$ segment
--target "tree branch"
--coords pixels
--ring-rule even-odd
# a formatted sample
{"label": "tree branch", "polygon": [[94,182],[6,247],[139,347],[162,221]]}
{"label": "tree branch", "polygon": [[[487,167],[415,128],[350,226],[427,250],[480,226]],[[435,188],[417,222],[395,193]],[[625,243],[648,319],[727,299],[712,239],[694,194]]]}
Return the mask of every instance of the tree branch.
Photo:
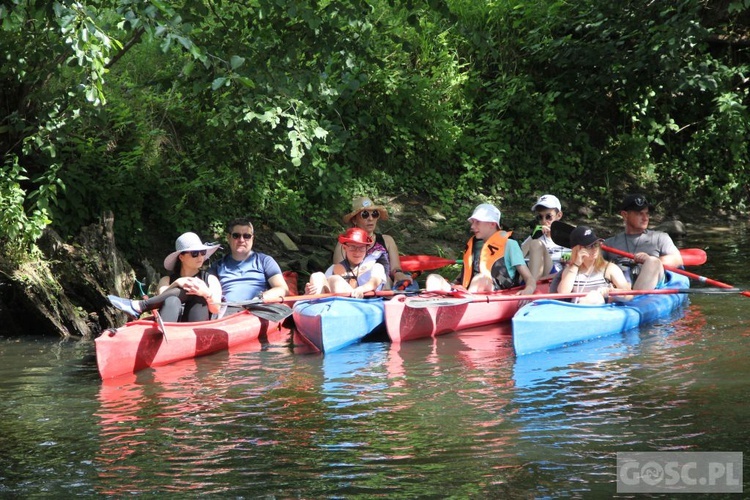
{"label": "tree branch", "polygon": [[136,29],[133,36],[123,47],[110,61],[105,67],[109,69],[125,55],[133,46],[139,42],[145,32],[145,28],[139,27],[141,28]]}

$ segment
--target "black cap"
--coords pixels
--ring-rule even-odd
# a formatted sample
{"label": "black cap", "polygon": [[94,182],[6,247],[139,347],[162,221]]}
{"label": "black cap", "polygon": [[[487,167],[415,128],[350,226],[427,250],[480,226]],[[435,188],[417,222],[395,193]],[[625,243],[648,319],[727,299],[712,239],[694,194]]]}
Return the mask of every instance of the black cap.
{"label": "black cap", "polygon": [[601,240],[597,236],[592,228],[587,226],[582,225],[575,228],[570,234],[570,247],[572,248],[578,245],[587,246]]}
{"label": "black cap", "polygon": [[643,209],[648,207],[649,211],[653,211],[655,207],[649,203],[645,195],[641,194],[628,194],[624,199],[621,206],[621,210],[628,211],[632,210],[639,211],[643,210]]}

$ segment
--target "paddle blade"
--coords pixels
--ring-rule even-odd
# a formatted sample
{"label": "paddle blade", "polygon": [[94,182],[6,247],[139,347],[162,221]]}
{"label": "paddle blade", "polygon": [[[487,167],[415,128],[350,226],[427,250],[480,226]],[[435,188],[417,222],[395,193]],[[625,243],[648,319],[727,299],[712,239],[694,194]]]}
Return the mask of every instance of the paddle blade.
{"label": "paddle blade", "polygon": [[410,272],[427,271],[437,269],[460,262],[455,260],[435,256],[423,255],[404,255],[400,257],[402,270]]}
{"label": "paddle blade", "polygon": [[262,319],[274,322],[281,322],[292,314],[292,308],[283,304],[276,304],[256,303],[254,304],[249,304],[244,306],[250,313]]}
{"label": "paddle blade", "polygon": [[153,314],[158,326],[159,331],[164,335],[165,342],[168,342],[165,325],[158,311],[157,310],[153,310]]}
{"label": "paddle blade", "polygon": [[571,248],[570,243],[570,235],[575,227],[566,223],[559,221],[553,221],[551,225],[550,232],[551,237],[554,243],[563,247],[567,248]]}
{"label": "paddle blade", "polygon": [[695,248],[690,248],[686,249],[679,249],[685,266],[698,266],[703,265],[707,261],[707,257],[706,253],[703,249]]}

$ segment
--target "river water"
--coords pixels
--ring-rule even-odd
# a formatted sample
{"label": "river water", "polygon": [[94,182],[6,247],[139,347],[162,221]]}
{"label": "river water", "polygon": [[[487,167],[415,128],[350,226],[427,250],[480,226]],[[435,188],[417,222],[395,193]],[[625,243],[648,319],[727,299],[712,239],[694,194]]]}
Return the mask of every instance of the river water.
{"label": "river water", "polygon": [[[303,353],[290,342],[278,341],[263,350],[236,350],[142,372],[133,377],[103,384],[97,373],[93,342],[62,341],[34,336],[18,339],[0,338],[0,497],[130,496],[134,495],[293,498],[350,497],[561,498],[604,498],[616,495],[616,452],[631,451],[746,451],[750,442],[750,316],[747,312],[750,299],[737,294],[691,294],[689,305],[655,325],[584,344],[515,358],[507,326],[459,333],[395,346],[385,343],[359,344],[325,356]],[[738,224],[688,239],[681,246],[700,246],[708,250],[709,263],[691,271],[743,288],[750,287],[747,227]],[[750,474],[744,473],[744,491],[750,491]]]}

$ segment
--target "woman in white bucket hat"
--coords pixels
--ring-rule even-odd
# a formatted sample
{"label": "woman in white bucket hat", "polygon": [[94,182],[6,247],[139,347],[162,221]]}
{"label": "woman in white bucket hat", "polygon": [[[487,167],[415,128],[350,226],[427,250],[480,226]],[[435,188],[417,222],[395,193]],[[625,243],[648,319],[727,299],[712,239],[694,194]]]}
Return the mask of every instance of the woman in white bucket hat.
{"label": "woman in white bucket hat", "polygon": [[220,245],[203,243],[198,235],[190,231],[181,235],[175,242],[175,250],[164,259],[164,267],[171,273],[161,278],[158,285],[158,295],[145,300],[131,300],[111,295],[107,298],[117,308],[136,318],[146,310],[158,309],[163,322],[190,322],[206,320],[219,311],[222,290],[218,278],[202,269],[204,264]]}

